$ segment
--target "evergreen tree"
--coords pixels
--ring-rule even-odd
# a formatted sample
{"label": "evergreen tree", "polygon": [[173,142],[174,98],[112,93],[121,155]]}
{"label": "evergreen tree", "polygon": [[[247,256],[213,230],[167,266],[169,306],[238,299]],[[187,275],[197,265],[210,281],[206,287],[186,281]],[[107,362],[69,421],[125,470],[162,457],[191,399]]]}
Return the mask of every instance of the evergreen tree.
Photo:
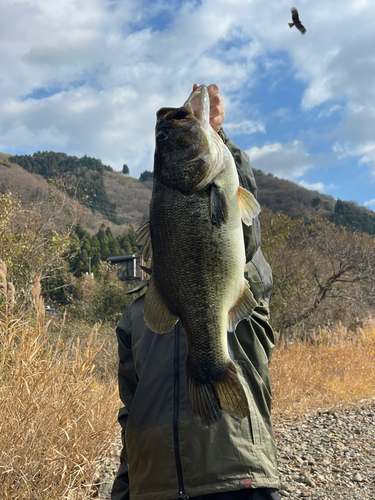
{"label": "evergreen tree", "polygon": [[100,212],[113,222],[117,223],[116,206],[110,202],[107,196],[104,183],[104,175],[105,171],[114,172],[111,167],[103,164],[101,160],[88,157],[79,158],[62,153],[50,152],[38,152],[31,155],[16,155],[8,159],[12,162],[18,164],[23,168],[32,173],[36,173],[49,180],[62,179],[64,188],[69,196],[76,197],[78,201],[91,209]]}
{"label": "evergreen tree", "polygon": [[147,171],[142,172],[140,176],[139,180],[143,182],[143,181],[152,180],[153,178],[153,172]]}

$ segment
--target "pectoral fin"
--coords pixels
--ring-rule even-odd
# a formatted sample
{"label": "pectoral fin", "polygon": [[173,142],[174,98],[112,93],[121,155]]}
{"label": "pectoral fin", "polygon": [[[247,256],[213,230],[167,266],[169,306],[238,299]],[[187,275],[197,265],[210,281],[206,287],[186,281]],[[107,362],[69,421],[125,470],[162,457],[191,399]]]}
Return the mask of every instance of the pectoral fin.
{"label": "pectoral fin", "polygon": [[134,288],[129,291],[125,292],[125,294],[132,294],[140,291],[144,288],[149,285],[149,279],[145,279],[147,280],[141,280],[138,286]]}
{"label": "pectoral fin", "polygon": [[210,200],[211,220],[213,225],[218,225],[226,220],[228,215],[228,206],[227,201],[223,192],[213,183],[211,186]]}
{"label": "pectoral fin", "polygon": [[238,198],[240,207],[241,217],[242,221],[248,226],[252,225],[252,219],[256,217],[260,212],[260,207],[258,202],[251,192],[240,186],[238,188]]}
{"label": "pectoral fin", "polygon": [[149,275],[152,275],[152,268],[147,268],[149,267],[143,266],[142,265],[139,267]]}
{"label": "pectoral fin", "polygon": [[144,224],[137,230],[137,243],[143,246],[142,254],[145,261],[152,259],[152,247],[150,229],[150,223],[148,222]]}
{"label": "pectoral fin", "polygon": [[230,311],[228,317],[228,331],[232,332],[235,331],[237,324],[244,319],[249,319],[254,309],[258,304],[251,291],[248,282],[244,278],[244,292],[235,305]]}
{"label": "pectoral fin", "polygon": [[178,316],[174,315],[169,309],[163,298],[157,290],[153,276],[150,277],[148,290],[147,290],[145,298],[144,319],[146,324],[149,329],[156,333],[169,333],[178,320]]}

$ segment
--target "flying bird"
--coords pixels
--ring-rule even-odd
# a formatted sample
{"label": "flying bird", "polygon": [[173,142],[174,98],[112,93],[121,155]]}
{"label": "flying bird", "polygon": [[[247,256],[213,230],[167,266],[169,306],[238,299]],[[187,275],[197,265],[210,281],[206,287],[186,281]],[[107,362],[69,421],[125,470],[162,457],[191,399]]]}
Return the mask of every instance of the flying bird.
{"label": "flying bird", "polygon": [[297,9],[293,7],[291,10],[293,23],[288,23],[290,28],[291,28],[294,26],[300,31],[303,36],[306,32],[306,28],[303,25],[299,19],[299,15]]}

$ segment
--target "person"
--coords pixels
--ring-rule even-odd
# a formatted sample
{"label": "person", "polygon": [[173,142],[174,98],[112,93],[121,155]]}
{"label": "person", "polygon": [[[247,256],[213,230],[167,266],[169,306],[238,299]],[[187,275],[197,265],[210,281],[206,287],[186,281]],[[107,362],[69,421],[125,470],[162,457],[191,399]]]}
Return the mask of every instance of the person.
{"label": "person", "polygon": [[[218,423],[208,429],[202,429],[196,424],[188,396],[186,372],[187,347],[182,327],[179,321],[170,333],[165,335],[156,334],[147,328],[143,319],[144,295],[136,299],[124,312],[117,327],[119,362],[118,380],[120,397],[124,405],[119,412],[123,446],[120,459],[120,465],[112,489],[111,500],[167,500],[195,498],[199,500],[276,500],[280,499],[276,447],[271,418],[271,392],[269,366],[274,345],[274,334],[269,322],[269,302],[272,285],[272,273],[261,251],[260,225],[257,217],[251,226],[243,226],[247,260],[245,276],[258,303],[250,319],[241,321],[233,334],[228,332],[228,347],[237,368],[241,370],[250,390],[249,408],[250,416],[240,420],[224,413]],[[208,88],[210,103],[210,124],[226,144],[234,158],[241,185],[257,196],[257,187],[248,156],[227,137],[222,127],[225,117],[225,108],[217,84],[210,84]]]}

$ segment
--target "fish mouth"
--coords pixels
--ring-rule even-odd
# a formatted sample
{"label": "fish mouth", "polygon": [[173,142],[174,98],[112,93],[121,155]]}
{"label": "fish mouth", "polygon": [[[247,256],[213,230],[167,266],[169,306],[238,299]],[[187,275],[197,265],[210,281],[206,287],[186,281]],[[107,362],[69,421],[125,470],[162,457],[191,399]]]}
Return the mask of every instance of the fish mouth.
{"label": "fish mouth", "polygon": [[207,131],[209,127],[209,119],[210,111],[209,96],[208,91],[206,85],[201,85],[194,91],[193,91],[187,100],[184,105],[199,123],[204,130]]}
{"label": "fish mouth", "polygon": [[194,123],[198,123],[205,133],[206,135],[210,128],[209,121],[210,108],[208,91],[206,85],[200,85],[196,90],[192,92],[181,108],[161,108],[157,113],[156,134],[156,138],[163,141],[169,138],[169,131],[178,124],[181,124],[189,122]]}

